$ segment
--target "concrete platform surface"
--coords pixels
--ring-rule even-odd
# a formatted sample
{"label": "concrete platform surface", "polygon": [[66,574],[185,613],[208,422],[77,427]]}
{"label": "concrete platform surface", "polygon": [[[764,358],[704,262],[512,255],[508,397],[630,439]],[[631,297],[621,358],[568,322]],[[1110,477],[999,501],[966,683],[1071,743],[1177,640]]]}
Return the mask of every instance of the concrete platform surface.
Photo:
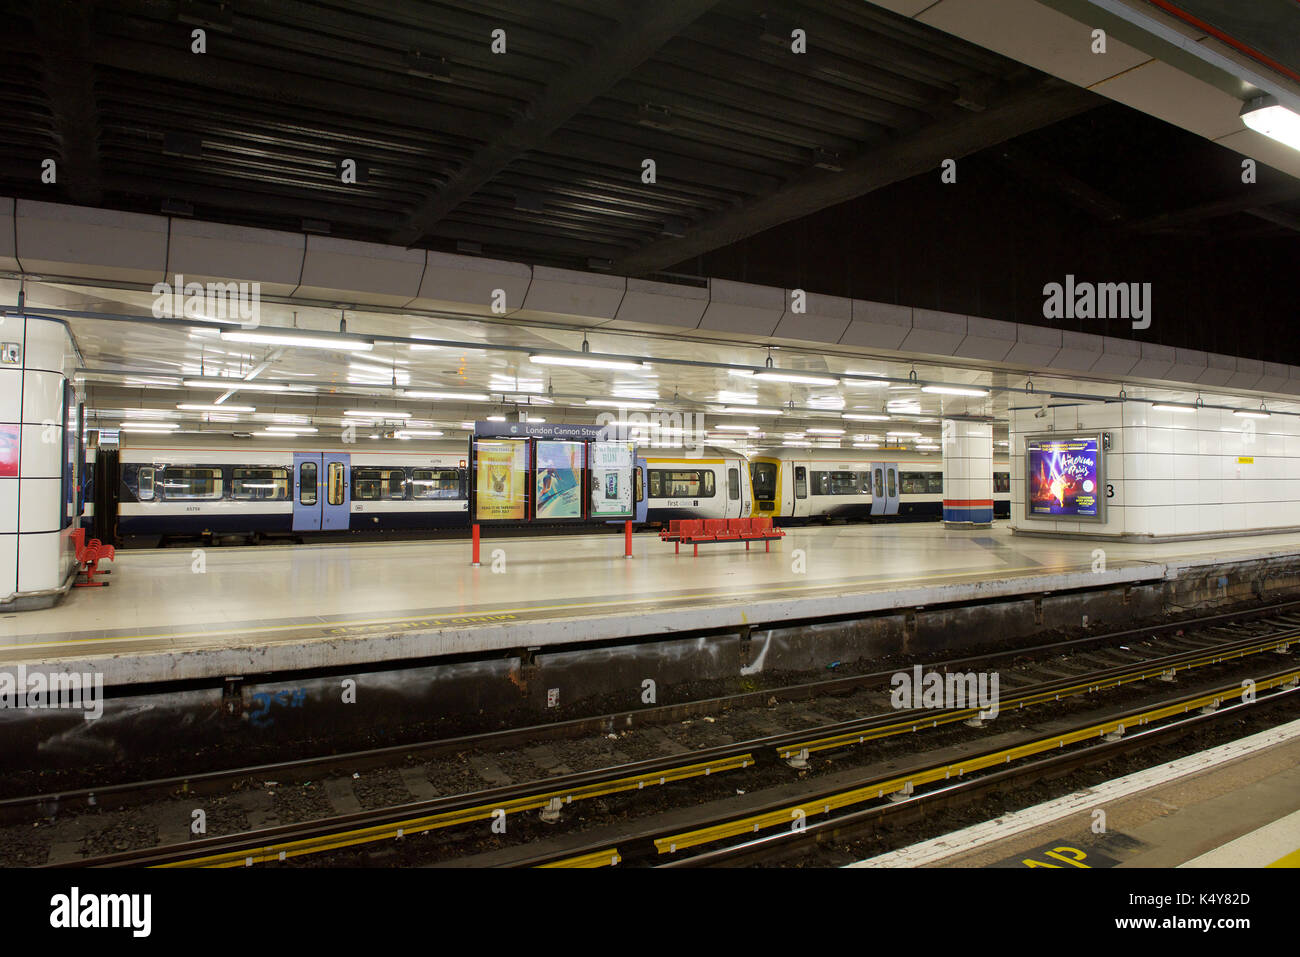
{"label": "concrete platform surface", "polygon": [[704,546],[697,559],[648,533],[634,536],[634,558],[624,559],[622,536],[596,534],[483,540],[481,567],[471,567],[469,541],[183,548],[118,552],[109,589],[75,589],[54,609],[0,614],[0,667],[43,663],[61,670],[103,670],[107,684],[339,666],[617,638],[670,634],[1100,586],[1157,581],[1210,565],[1300,554],[1300,533],[1159,545],[1116,545],[1013,537],[1002,522],[990,529],[952,530],[935,523],[793,528],[769,553],[737,543]]}

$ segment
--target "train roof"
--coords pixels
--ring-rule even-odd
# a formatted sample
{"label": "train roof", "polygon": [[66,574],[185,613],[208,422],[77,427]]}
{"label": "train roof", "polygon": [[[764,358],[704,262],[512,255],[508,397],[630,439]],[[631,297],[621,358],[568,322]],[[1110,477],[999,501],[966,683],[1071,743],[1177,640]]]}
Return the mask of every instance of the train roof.
{"label": "train roof", "polygon": [[690,454],[698,450],[668,447],[658,448],[647,446],[638,446],[637,451],[638,457],[648,460],[660,460],[679,461],[688,463],[694,459],[705,458],[727,458],[738,459],[744,462],[750,461],[746,455],[737,450],[714,446],[705,446],[695,454]]}
{"label": "train roof", "polygon": [[[865,464],[881,461],[915,464],[941,464],[943,456],[940,452],[923,453],[912,450],[883,448],[875,449],[796,447],[776,447],[757,451],[751,456],[751,460],[796,461],[809,461],[848,462]],[[999,463],[1008,463],[1007,454],[994,451],[993,460]]]}
{"label": "train roof", "polygon": [[387,452],[415,454],[444,453],[467,455],[468,445],[465,440],[408,440],[359,438],[355,443],[343,443],[337,440],[314,440],[308,436],[283,437],[259,436],[241,437],[223,433],[181,433],[171,434],[122,431],[118,445],[121,451],[168,449],[192,451],[234,451],[267,452],[277,451],[381,454]]}

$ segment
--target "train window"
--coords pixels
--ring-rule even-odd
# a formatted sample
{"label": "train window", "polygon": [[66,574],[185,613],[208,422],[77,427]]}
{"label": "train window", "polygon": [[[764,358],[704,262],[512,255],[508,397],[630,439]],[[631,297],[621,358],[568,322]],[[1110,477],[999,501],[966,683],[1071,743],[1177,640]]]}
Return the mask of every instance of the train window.
{"label": "train window", "polygon": [[417,499],[460,499],[460,475],[457,469],[432,470],[428,469],[415,469],[412,473],[412,498]]}
{"label": "train window", "polygon": [[813,494],[818,496],[867,494],[869,490],[867,473],[839,472],[816,472],[812,473],[813,487]]}
{"label": "train window", "polygon": [[231,498],[239,500],[260,500],[283,501],[289,499],[289,470],[282,468],[233,468],[232,473],[232,483]]}
{"label": "train window", "polygon": [[354,468],[352,476],[353,485],[352,498],[356,501],[395,500],[406,499],[405,472],[400,469]]}
{"label": "train window", "polygon": [[709,470],[678,471],[650,470],[650,498],[704,498],[713,497],[716,493],[714,472]]}
{"label": "train window", "polygon": [[796,497],[801,499],[806,498],[808,494],[807,481],[807,471],[805,467],[797,466],[795,469],[795,493]]}
{"label": "train window", "polygon": [[167,467],[163,469],[162,486],[165,498],[169,500],[212,500],[222,498],[224,487],[221,469],[211,468],[183,468]]}
{"label": "train window", "polygon": [[302,463],[300,470],[300,489],[299,500],[300,504],[307,506],[317,505],[318,487],[318,465],[313,462]]}
{"label": "train window", "polygon": [[140,467],[137,474],[138,492],[137,496],[139,501],[153,501],[155,497],[155,469],[151,467]]}
{"label": "train window", "polygon": [[880,468],[874,468],[874,496],[877,498],[883,498],[885,494],[883,482],[883,470]]}
{"label": "train window", "polygon": [[740,497],[740,492],[739,469],[735,468],[729,468],[728,473],[728,496],[730,500],[738,500]]}
{"label": "train window", "polygon": [[897,472],[893,467],[887,469],[887,479],[888,497],[892,499],[896,497],[898,493],[897,488]]}
{"label": "train window", "polygon": [[942,471],[928,471],[926,472],[900,472],[899,477],[902,494],[908,495],[917,494],[942,494]]}
{"label": "train window", "polygon": [[994,493],[1010,493],[1010,476],[1009,472],[993,472]]}
{"label": "train window", "polygon": [[337,462],[330,462],[327,468],[327,503],[332,506],[340,505],[344,503],[346,484],[344,464]]}
{"label": "train window", "polygon": [[643,477],[643,470],[637,467],[634,471],[634,480],[635,500],[638,502],[643,501],[645,497],[645,491]]}
{"label": "train window", "polygon": [[768,500],[776,498],[776,480],[777,466],[772,463],[757,463],[753,466],[752,473],[753,487],[756,498]]}

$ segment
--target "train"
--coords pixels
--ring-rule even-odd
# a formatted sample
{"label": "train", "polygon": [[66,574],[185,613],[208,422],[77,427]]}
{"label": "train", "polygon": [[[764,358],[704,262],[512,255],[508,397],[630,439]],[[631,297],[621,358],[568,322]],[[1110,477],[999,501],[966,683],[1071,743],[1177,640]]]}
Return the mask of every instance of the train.
{"label": "train", "polygon": [[[375,448],[292,439],[214,439],[202,436],[124,436],[121,448],[87,448],[82,521],[92,536],[126,545],[156,545],[169,538],[246,539],[315,537],[329,533],[412,532],[464,528],[470,525],[468,447],[460,442],[407,442]],[[858,450],[782,448],[746,456],[731,449],[708,447],[698,450],[642,448],[635,465],[636,524],[665,525],[670,519],[769,516],[780,525],[814,521],[935,519],[942,515],[942,458],[899,451],[869,457]],[[1007,459],[994,459],[994,507],[997,518],[1010,516],[1010,479]]]}

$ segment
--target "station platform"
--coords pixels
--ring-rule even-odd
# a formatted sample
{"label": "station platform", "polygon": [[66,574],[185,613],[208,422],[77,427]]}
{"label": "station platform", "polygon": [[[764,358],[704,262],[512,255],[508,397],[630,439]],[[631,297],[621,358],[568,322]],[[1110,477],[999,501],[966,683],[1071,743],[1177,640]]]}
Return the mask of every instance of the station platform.
{"label": "station platform", "polygon": [[[1287,724],[978,825],[854,864],[848,867],[1045,867],[1068,868],[1147,867],[1221,868],[1226,867],[1300,867],[1300,720]],[[1105,833],[1093,832],[1097,809],[1105,811]]]}
{"label": "station platform", "polygon": [[61,671],[101,671],[110,685],[363,665],[625,638],[665,636],[945,604],[1167,580],[1222,564],[1300,556],[1300,533],[1154,545],[1106,544],[1102,568],[1096,542],[1015,538],[1001,521],[989,529],[953,530],[936,523],[795,527],[768,553],[733,542],[701,548],[698,558],[649,534],[634,535],[632,559],[624,559],[622,535],[592,534],[482,540],[482,566],[471,567],[468,540],[357,544],[349,543],[243,547],[177,548],[118,552],[109,588],[74,589],[56,608],[0,615],[0,667],[43,665]]}

